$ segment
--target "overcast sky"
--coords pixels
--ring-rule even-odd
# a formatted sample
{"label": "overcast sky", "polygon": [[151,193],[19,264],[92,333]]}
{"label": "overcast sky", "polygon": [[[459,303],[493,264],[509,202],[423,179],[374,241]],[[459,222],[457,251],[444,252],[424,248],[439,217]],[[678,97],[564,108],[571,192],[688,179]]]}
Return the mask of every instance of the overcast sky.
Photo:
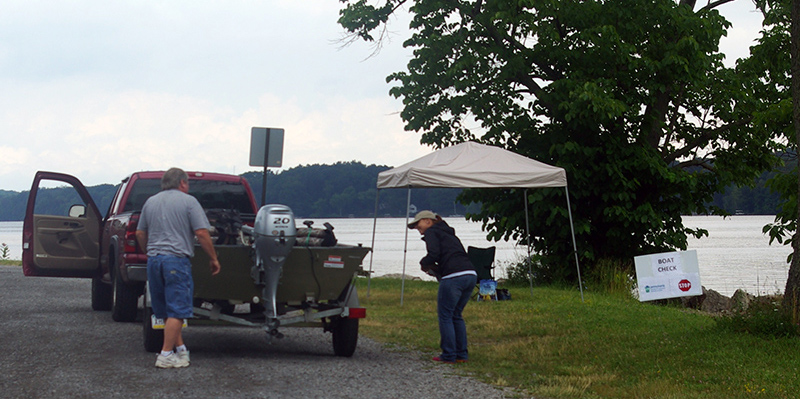
{"label": "overcast sky", "polygon": [[[408,20],[394,20],[389,28],[399,33],[377,56],[368,58],[373,48],[361,42],[342,49],[337,43],[343,32],[336,22],[341,3],[335,0],[189,1],[66,1],[4,0],[0,5],[0,189],[27,191],[37,169],[73,174],[88,186],[106,183],[115,184],[133,171],[165,169],[176,165],[184,169],[238,174],[262,169],[249,166],[250,129],[254,126],[285,128],[283,167],[275,172],[299,165],[355,160],[367,164],[397,166],[432,151],[419,143],[419,134],[404,131],[400,117],[401,103],[388,95],[387,74],[404,69],[410,53],[401,46]],[[757,35],[761,20],[749,0],[738,0],[719,9],[734,25],[721,45],[730,60],[747,55],[749,46]]]}

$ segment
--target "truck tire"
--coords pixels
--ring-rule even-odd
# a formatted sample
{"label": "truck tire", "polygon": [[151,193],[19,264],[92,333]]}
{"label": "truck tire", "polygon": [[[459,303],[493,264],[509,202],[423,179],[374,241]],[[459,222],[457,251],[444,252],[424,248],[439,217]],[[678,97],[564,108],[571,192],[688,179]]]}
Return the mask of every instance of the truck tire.
{"label": "truck tire", "polygon": [[101,277],[97,276],[92,279],[91,295],[92,309],[96,311],[108,311],[112,309],[112,286],[101,281]]}
{"label": "truck tire", "polygon": [[145,351],[153,353],[160,352],[162,348],[164,339],[164,331],[159,329],[160,330],[153,329],[151,316],[153,315],[152,308],[148,306],[145,306],[143,318],[143,340]]}
{"label": "truck tire", "polygon": [[357,345],[358,337],[358,333],[359,319],[342,318],[338,317],[332,320],[332,326],[331,330],[332,334],[333,349],[336,356],[345,357],[351,357],[354,353]]}
{"label": "truck tire", "polygon": [[118,271],[113,275],[112,294],[112,320],[119,322],[135,322],[138,311],[138,300],[141,290],[139,286],[127,284],[120,278]]}

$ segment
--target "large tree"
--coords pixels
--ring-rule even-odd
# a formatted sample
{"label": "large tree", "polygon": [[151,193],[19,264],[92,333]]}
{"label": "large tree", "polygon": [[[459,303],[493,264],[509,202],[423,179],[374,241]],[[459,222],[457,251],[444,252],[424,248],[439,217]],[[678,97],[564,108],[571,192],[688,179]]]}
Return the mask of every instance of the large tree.
{"label": "large tree", "polygon": [[[792,122],[794,134],[794,143],[795,154],[800,147],[800,0],[791,0],[791,21],[790,25],[791,59],[790,65],[791,77],[791,96],[793,104],[792,111]],[[795,239],[793,245],[794,253],[787,282],[783,303],[784,307],[792,310],[793,320],[796,324],[800,319],[800,239],[796,238],[799,232],[795,231]],[[795,198],[797,215],[800,215],[800,202],[795,194]],[[800,177],[798,183],[798,189],[796,193],[800,193]]]}
{"label": "large tree", "polygon": [[790,173],[780,175],[771,181],[771,187],[781,193],[784,203],[782,209],[776,216],[775,223],[765,227],[764,231],[770,233],[771,239],[791,245],[793,249],[783,303],[785,309],[791,311],[795,322],[800,321],[800,241],[797,230],[800,202],[797,197],[800,190],[797,153],[800,146],[800,0],[756,0],[756,6],[762,11],[764,18],[764,28],[757,44],[751,48],[751,57],[737,65],[742,73],[758,77],[750,80],[756,96],[768,100],[769,106],[764,107],[762,112],[756,114],[758,126],[781,133],[787,148],[786,152],[788,161],[795,165]]}
{"label": "large tree", "polygon": [[[437,148],[468,140],[497,145],[567,170],[579,252],[587,268],[600,258],[631,261],[631,257],[643,253],[687,248],[687,235],[701,236],[707,232],[684,227],[680,215],[722,212],[707,205],[725,186],[747,184],[774,164],[770,146],[773,137],[767,129],[752,129],[752,115],[759,101],[746,95],[745,86],[734,70],[724,67],[717,43],[730,24],[715,9],[723,0],[696,9],[694,0],[548,1],[385,0],[374,7],[363,0],[343,0],[340,23],[352,36],[377,41],[391,15],[405,8],[412,14],[411,35],[403,44],[414,51],[406,70],[387,77],[395,85],[389,93],[403,100],[402,116],[408,130],[422,133],[421,142]],[[531,215],[533,248],[555,264],[567,265],[572,249],[563,190],[542,189],[529,192],[527,200]],[[482,211],[469,217],[483,221],[491,238],[525,238],[524,205],[517,190],[470,190],[462,200],[483,202]],[[558,269],[570,274],[572,267]]]}

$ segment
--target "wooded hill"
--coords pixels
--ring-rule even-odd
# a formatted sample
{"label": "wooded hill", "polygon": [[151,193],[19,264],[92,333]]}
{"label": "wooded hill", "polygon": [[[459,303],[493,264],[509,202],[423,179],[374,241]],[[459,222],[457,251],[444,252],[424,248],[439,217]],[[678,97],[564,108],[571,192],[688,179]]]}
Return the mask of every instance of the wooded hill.
{"label": "wooded hill", "polygon": [[[311,165],[294,167],[277,173],[268,170],[266,202],[284,204],[290,207],[298,218],[373,217],[375,209],[377,173],[392,168],[388,166],[365,165],[358,162],[341,162],[331,165]],[[431,209],[446,216],[457,213],[462,215],[469,210],[455,200],[461,189],[413,189],[411,201],[418,209]],[[17,192],[0,189],[0,221],[22,221],[29,191]],[[405,213],[408,193],[406,189],[387,189],[380,192],[378,216],[383,217],[403,217]],[[67,209],[75,200],[67,197],[72,190],[53,188],[45,190],[44,201],[36,206],[51,209]],[[87,188],[102,213],[106,213],[118,185],[105,184]],[[259,172],[249,172],[242,175],[251,185],[257,204],[261,204],[263,174]]]}
{"label": "wooded hill", "polygon": [[[375,208],[377,174],[391,168],[387,166],[365,165],[359,162],[340,162],[332,165],[311,165],[295,167],[276,173],[269,169],[267,179],[267,203],[276,203],[288,205],[298,218],[373,217]],[[759,214],[775,214],[778,207],[778,197],[763,186],[770,174],[764,174],[752,188],[729,188],[725,193],[716,195],[714,203],[730,213]],[[477,203],[466,207],[456,202],[460,189],[412,189],[410,202],[420,210],[429,209],[446,216],[477,211]],[[29,191],[20,192],[0,190],[0,221],[22,221]],[[406,189],[388,189],[380,191],[378,217],[404,217],[408,193]],[[87,188],[102,212],[106,212],[116,190],[116,185],[104,184]],[[47,191],[43,206],[53,209],[67,209],[74,199],[67,198],[69,190],[54,188]],[[242,175],[252,187],[257,203],[261,204],[261,197],[263,176],[261,172],[249,172]]]}

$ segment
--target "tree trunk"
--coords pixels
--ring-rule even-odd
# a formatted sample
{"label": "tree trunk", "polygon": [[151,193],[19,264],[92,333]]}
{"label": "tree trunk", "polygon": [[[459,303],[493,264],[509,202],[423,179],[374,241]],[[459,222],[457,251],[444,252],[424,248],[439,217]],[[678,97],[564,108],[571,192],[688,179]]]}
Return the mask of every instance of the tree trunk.
{"label": "tree trunk", "polygon": [[[791,92],[793,103],[793,126],[795,134],[795,148],[800,149],[800,0],[792,0],[791,9],[791,26],[790,30],[791,40],[790,52],[791,60]],[[784,309],[791,312],[793,322],[798,324],[800,313],[800,233],[795,231],[793,242],[793,255],[785,290],[783,305]],[[798,157],[798,193],[800,193],[800,157]],[[797,200],[798,218],[800,218],[800,200]]]}

